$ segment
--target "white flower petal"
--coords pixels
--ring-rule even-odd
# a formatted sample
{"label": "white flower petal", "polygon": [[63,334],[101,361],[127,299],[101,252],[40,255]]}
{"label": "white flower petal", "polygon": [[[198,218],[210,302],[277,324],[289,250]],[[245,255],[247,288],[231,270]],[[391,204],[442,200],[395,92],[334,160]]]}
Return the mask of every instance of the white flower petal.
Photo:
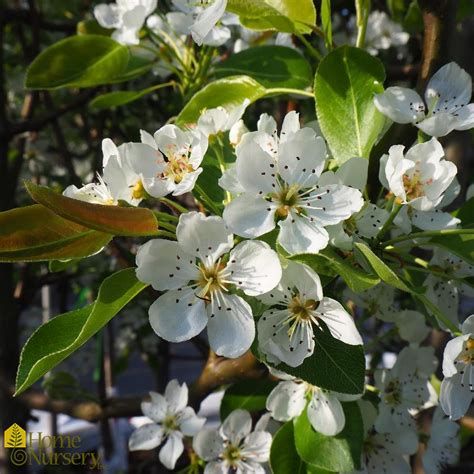
{"label": "white flower petal", "polygon": [[204,262],[214,262],[222,255],[230,250],[233,245],[233,235],[226,226],[223,219],[217,216],[211,216],[207,217],[201,213],[192,211],[181,215],[179,221],[176,232],[178,243],[182,249],[190,254],[198,256]]}
{"label": "white flower petal", "polygon": [[430,328],[426,324],[424,315],[416,311],[410,310],[404,310],[399,315],[396,321],[399,331],[400,337],[409,342],[419,344],[426,338],[430,331]]}
{"label": "white flower petal", "polygon": [[373,238],[378,234],[389,217],[389,212],[376,206],[375,204],[369,203],[355,216],[355,218],[357,229],[356,235],[367,238]]}
{"label": "white flower petal", "polygon": [[449,213],[437,210],[431,211],[421,211],[413,210],[412,215],[412,223],[417,227],[423,230],[440,230],[448,228],[455,228],[460,222],[459,218],[454,217]]}
{"label": "white flower petal", "polygon": [[347,344],[354,345],[362,345],[363,343],[362,339],[351,316],[347,313],[341,304],[330,298],[324,297],[317,308],[316,312],[320,318],[324,321],[333,337]]}
{"label": "white flower petal", "polygon": [[449,416],[451,420],[457,420],[464,416],[468,409],[472,401],[473,395],[468,386],[466,385],[462,386],[461,383],[462,375],[456,374],[452,377],[446,378],[441,382],[440,400],[440,404],[444,412]]}
{"label": "white flower petal", "polygon": [[395,122],[404,124],[418,121],[424,118],[425,114],[425,106],[421,98],[416,91],[401,87],[388,87],[383,93],[375,95],[374,102],[378,110]]}
{"label": "white flower petal", "polygon": [[319,432],[326,436],[334,436],[341,432],[345,425],[345,416],[340,401],[333,395],[329,392],[325,392],[321,390],[317,390],[313,395],[308,406],[307,415],[312,427]]}
{"label": "white flower petal", "polygon": [[365,189],[368,177],[368,168],[369,162],[366,158],[354,157],[343,163],[338,169],[335,174],[341,184],[359,189],[361,192]]}
{"label": "white flower petal", "polygon": [[154,424],[147,424],[140,427],[133,432],[129,440],[129,451],[144,450],[150,450],[155,448],[161,444],[164,434],[163,430],[160,425]]}
{"label": "white flower petal", "polygon": [[462,326],[462,330],[463,334],[467,334],[474,335],[474,315],[471,315],[463,322]]}
{"label": "white flower petal", "polygon": [[224,14],[227,4],[227,0],[216,0],[211,5],[198,14],[196,20],[190,29],[193,39],[198,45],[202,45],[204,39],[211,31]]}
{"label": "white flower petal", "polygon": [[210,462],[206,465],[204,470],[204,474],[228,474],[228,468],[227,463],[225,463],[221,461],[216,461],[218,462]]}
{"label": "white flower petal", "polygon": [[159,460],[166,468],[171,470],[175,468],[176,462],[183,452],[184,448],[182,438],[182,434],[175,431],[170,434],[167,440],[164,445],[161,449],[159,453]]}
{"label": "white flower petal", "polygon": [[457,118],[451,114],[447,113],[441,113],[421,121],[415,124],[418,128],[428,135],[435,137],[442,137],[448,134],[457,127],[458,123],[459,123]]}
{"label": "white flower petal", "polygon": [[278,237],[278,242],[289,254],[308,253],[317,253],[328,245],[329,240],[329,236],[326,230],[316,222],[312,222],[307,218],[298,216],[296,213],[291,213],[285,220],[278,223],[280,230]]}
{"label": "white flower petal", "polygon": [[169,408],[172,413],[176,413],[180,412],[187,406],[188,398],[188,388],[186,383],[180,384],[177,379],[172,379],[174,380],[169,381],[166,387],[165,392],[165,397],[168,404]]}
{"label": "white flower petal", "polygon": [[150,392],[150,396],[152,397],[152,402],[141,402],[141,409],[143,414],[155,422],[159,423],[162,422],[166,415],[168,407],[166,400],[161,394],[154,392]]}
{"label": "white flower petal", "polygon": [[261,463],[267,462],[269,458],[271,444],[272,442],[272,436],[270,433],[263,431],[254,431],[245,437],[241,451],[242,456],[252,462]]}
{"label": "white flower petal", "polygon": [[240,409],[238,409],[231,412],[221,425],[220,432],[221,436],[228,440],[233,444],[237,446],[246,436],[250,434],[252,427],[252,419],[248,411]]}
{"label": "white flower petal", "polygon": [[271,412],[273,418],[279,421],[288,421],[300,415],[303,411],[306,405],[305,390],[305,385],[300,383],[296,383],[292,381],[285,381],[279,383],[272,391],[269,395],[266,402],[266,407],[269,412]]}
{"label": "white flower petal", "polygon": [[323,138],[317,136],[313,130],[306,128],[298,131],[291,136],[291,138],[280,144],[279,151],[278,166],[280,176],[285,180],[287,184],[299,184],[307,188],[309,188],[315,185],[324,168],[327,154],[326,144]]}
{"label": "white flower petal", "polygon": [[457,64],[454,62],[450,62],[442,67],[433,75],[428,83],[425,93],[425,98],[426,102],[429,106],[430,111],[441,112],[443,111],[450,112],[458,106],[467,104],[471,98],[472,92],[472,81],[470,75]]}
{"label": "white flower petal", "polygon": [[460,109],[456,112],[457,116],[458,122],[456,126],[456,130],[468,130],[474,127],[474,103],[471,103]]}
{"label": "white flower petal", "polygon": [[136,272],[137,277],[140,281],[151,284],[154,289],[161,291],[171,289],[177,289],[186,285],[190,280],[194,280],[198,278],[199,273],[195,266],[195,258],[185,253],[181,248],[177,242],[160,239],[155,239],[147,242],[139,248],[136,258],[137,269]]}
{"label": "white flower petal", "polygon": [[458,370],[455,364],[456,360],[463,350],[465,341],[470,337],[467,335],[463,335],[454,338],[448,342],[445,348],[443,356],[443,363],[442,368],[444,377],[451,377],[457,374]]}
{"label": "white flower petal", "polygon": [[275,226],[275,214],[277,207],[275,203],[267,201],[265,199],[248,194],[242,194],[230,202],[225,208],[223,214],[224,220],[230,229],[238,235],[249,238],[254,238],[264,234],[272,230]]}
{"label": "white flower petal", "polygon": [[237,174],[239,182],[243,185],[248,192],[263,194],[272,193],[279,189],[276,177],[276,163],[274,158],[259,145],[258,140],[263,140],[267,141],[266,134],[260,134],[260,132],[254,132],[253,139],[245,139],[249,134],[245,135],[236,150],[237,157],[236,162]]}
{"label": "white flower petal", "polygon": [[199,456],[206,461],[210,461],[214,459],[217,459],[224,448],[223,438],[222,438],[217,429],[204,428],[193,438],[193,447]]}
{"label": "white flower petal", "polygon": [[219,186],[225,190],[230,192],[233,194],[237,194],[244,193],[246,190],[241,184],[238,179],[236,166],[234,162],[224,171],[221,177],[218,181]]}
{"label": "white flower petal", "polygon": [[95,17],[98,22],[102,27],[111,29],[120,27],[121,22],[121,18],[119,10],[116,4],[107,4],[101,3],[103,4],[96,5],[93,12]]}
{"label": "white flower petal", "polygon": [[158,298],[150,307],[149,311],[150,323],[155,333],[164,339],[171,342],[180,342],[188,340],[197,335],[205,328],[208,318],[204,301],[196,297],[192,289],[182,290],[174,290],[169,291]]}
{"label": "white flower petal", "polygon": [[364,202],[361,192],[357,189],[342,185],[328,185],[318,189],[310,194],[310,198],[307,206],[303,205],[302,208],[307,212],[308,216],[312,217],[322,226],[338,224],[360,210],[363,206]]}
{"label": "white flower petal", "polygon": [[246,295],[255,296],[263,294],[271,290],[277,286],[280,281],[282,274],[281,264],[277,253],[271,249],[269,245],[264,242],[258,241],[245,241],[240,243],[231,251],[226,271],[231,273],[227,279],[243,290]]}
{"label": "white flower petal", "polygon": [[280,143],[284,143],[288,139],[292,138],[293,134],[299,131],[300,129],[299,113],[295,111],[291,111],[286,114],[283,121],[281,130],[280,135]]}
{"label": "white flower petal", "polygon": [[203,168],[197,168],[195,171],[187,173],[184,177],[181,182],[177,184],[172,194],[174,196],[179,196],[192,191],[201,172],[202,174]]}
{"label": "white flower petal", "polygon": [[200,417],[196,415],[194,409],[191,407],[185,407],[183,411],[181,412],[179,424],[180,426],[180,431],[186,436],[194,436],[201,430],[205,423],[206,418]]}
{"label": "white flower petal", "polygon": [[211,315],[209,319],[207,331],[211,348],[219,355],[231,358],[235,358],[241,356],[250,348],[255,336],[255,326],[250,305],[237,295],[221,295],[218,302],[212,301],[211,311]]}

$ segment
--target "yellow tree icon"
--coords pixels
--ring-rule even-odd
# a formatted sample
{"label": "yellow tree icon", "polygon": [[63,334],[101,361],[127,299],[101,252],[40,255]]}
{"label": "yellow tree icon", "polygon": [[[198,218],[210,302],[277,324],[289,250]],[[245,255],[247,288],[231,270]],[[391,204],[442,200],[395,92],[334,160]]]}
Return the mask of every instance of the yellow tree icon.
{"label": "yellow tree icon", "polygon": [[26,448],[26,431],[15,423],[7,429],[4,433],[4,448]]}

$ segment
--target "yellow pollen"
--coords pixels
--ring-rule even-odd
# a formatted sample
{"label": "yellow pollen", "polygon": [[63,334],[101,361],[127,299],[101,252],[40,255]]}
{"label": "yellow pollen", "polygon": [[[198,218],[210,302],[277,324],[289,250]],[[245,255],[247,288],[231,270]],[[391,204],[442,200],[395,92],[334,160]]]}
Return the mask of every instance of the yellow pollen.
{"label": "yellow pollen", "polygon": [[132,197],[135,199],[144,199],[146,196],[146,192],[144,188],[143,184],[141,180],[138,180],[133,187],[132,192]]}
{"label": "yellow pollen", "polygon": [[216,264],[211,267],[207,267],[201,263],[199,267],[200,275],[197,283],[201,290],[197,294],[197,296],[210,302],[212,293],[220,290],[227,291],[228,286],[223,282],[220,274],[225,265],[220,264]]}
{"label": "yellow pollen", "polygon": [[465,363],[466,364],[470,364],[474,365],[474,340],[473,338],[469,338],[466,342],[463,350],[457,359]]}

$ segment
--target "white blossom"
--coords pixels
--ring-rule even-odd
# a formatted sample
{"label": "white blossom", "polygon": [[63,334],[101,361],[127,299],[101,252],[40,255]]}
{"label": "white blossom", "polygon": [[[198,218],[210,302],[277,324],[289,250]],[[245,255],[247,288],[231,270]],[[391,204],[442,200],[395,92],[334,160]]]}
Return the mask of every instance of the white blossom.
{"label": "white blossom", "polygon": [[465,414],[469,407],[472,401],[474,392],[474,315],[471,316],[465,320],[462,326],[462,334],[448,342],[445,349],[443,357],[443,372],[444,378],[441,385],[440,404],[446,414],[453,420],[457,420]]}
{"label": "white blossom", "polygon": [[366,35],[365,40],[366,49],[372,54],[377,55],[379,50],[386,50],[393,46],[400,46],[404,45],[408,42],[410,35],[406,32],[404,32],[401,26],[397,23],[391,20],[385,12],[375,10],[371,12],[368,18]]}
{"label": "white blossom", "polygon": [[432,77],[428,83],[423,100],[416,91],[401,87],[389,87],[382,93],[375,96],[375,104],[378,110],[397,123],[412,123],[428,135],[435,137],[445,136],[453,130],[468,130],[474,126],[474,104],[469,103],[472,93],[472,81],[470,75],[455,63],[451,62],[438,70]]}
{"label": "white blossom", "polygon": [[143,26],[147,17],[156,9],[157,4],[157,0],[118,0],[114,3],[107,4],[103,3],[98,5],[94,8],[94,15],[98,22],[102,27],[115,30],[112,35],[112,38],[121,43],[127,45],[135,45],[139,43],[139,38],[138,33]]}
{"label": "white blossom", "polygon": [[219,429],[203,428],[193,440],[193,447],[197,454],[207,462],[203,474],[212,474],[234,472],[241,474],[265,474],[262,464],[267,462],[269,458],[272,435],[266,431],[258,430],[252,431],[252,420],[250,414],[245,410],[237,409],[228,416]]}
{"label": "white blossom", "polygon": [[299,366],[305,359],[313,354],[315,345],[314,341],[320,331],[324,331],[326,326],[333,337],[347,344],[356,345],[363,345],[362,340],[353,320],[340,303],[333,299],[323,296],[322,286],[318,275],[306,265],[289,261],[284,271],[280,284],[269,292],[259,297],[264,303],[270,306],[268,310],[263,313],[258,322],[258,336],[259,346],[266,356],[268,361],[275,364],[283,362],[293,367]]}
{"label": "white blossom", "polygon": [[[443,272],[443,278],[432,273],[427,277],[424,283],[427,289],[426,295],[457,327],[459,324],[458,316],[459,312],[459,299],[461,295],[474,296],[473,288],[459,280],[468,277],[474,276],[474,267],[456,256],[445,250],[436,248],[430,261],[430,266],[438,269]],[[441,321],[441,326],[446,329]]]}
{"label": "white blossom", "polygon": [[229,110],[227,110],[223,107],[219,107],[205,110],[201,115],[197,123],[197,128],[207,137],[219,134],[221,132],[226,132],[231,130],[240,120],[251,100],[245,99],[241,105],[233,107]]}
{"label": "white blossom", "polygon": [[238,357],[249,349],[255,334],[255,326],[250,305],[241,297],[228,291],[235,288],[242,290],[247,296],[255,296],[268,292],[280,282],[281,268],[278,256],[266,243],[258,241],[244,241],[233,248],[233,236],[220,217],[206,217],[197,211],[181,215],[176,232],[177,242],[159,239],[149,241],[140,248],[137,254],[137,276],[139,280],[151,284],[157,291],[166,291],[150,306],[149,313],[151,326],[160,337],[172,342],[186,341],[199,334],[206,326],[211,347],[219,356]]}
{"label": "white blossom", "polygon": [[174,125],[168,124],[158,130],[153,136],[142,130],[141,135],[142,145],[146,150],[147,154],[154,156],[154,162],[161,167],[161,172],[155,173],[152,183],[144,183],[145,188],[152,197],[162,197],[170,193],[175,197],[191,191],[194,187],[198,177],[202,171],[201,164],[208,147],[208,141],[206,136],[198,130],[190,130],[184,131]]}
{"label": "white blossom", "polygon": [[220,46],[230,39],[231,34],[230,29],[225,26],[216,26],[221,19],[225,23],[225,12],[227,4],[227,0],[204,0],[200,4],[194,0],[173,0],[173,4],[179,11],[174,13],[173,23],[176,30],[182,34],[191,34],[194,41],[199,45]]}
{"label": "white blossom", "polygon": [[363,309],[368,315],[373,316],[385,322],[391,322],[395,321],[398,311],[394,304],[395,294],[395,288],[382,282],[375,286],[365,291],[356,293],[347,288],[344,292],[346,298],[351,300],[357,307]]}
{"label": "white blossom", "polygon": [[130,451],[141,450],[150,450],[156,448],[165,441],[159,453],[159,459],[164,466],[169,469],[174,469],[177,460],[184,451],[183,436],[195,436],[204,425],[206,419],[197,416],[192,408],[188,406],[188,388],[184,382],[181,386],[177,380],[171,380],[166,387],[164,396],[155,392],[150,392],[151,402],[142,402],[141,408],[144,415],[151,419],[152,423],[145,424],[133,432],[129,440],[129,447]]}
{"label": "white blossom", "polygon": [[445,417],[441,408],[437,407],[434,413],[432,421],[430,434],[426,450],[423,455],[422,461],[425,472],[432,474],[442,474],[447,466],[454,464],[459,460],[460,442],[458,435],[460,428],[458,424],[451,421]]}
{"label": "white blossom", "polygon": [[428,336],[430,329],[426,324],[424,315],[418,311],[410,310],[404,310],[397,315],[395,321],[398,328],[399,334],[402,339],[412,344],[419,344]]}
{"label": "white blossom", "polygon": [[401,144],[390,147],[388,155],[383,155],[380,161],[380,170],[379,177],[381,182],[396,198],[399,203],[405,205],[400,212],[394,222],[406,232],[411,231],[411,223],[423,230],[429,230],[440,229],[457,224],[460,220],[453,218],[450,214],[442,212],[437,208],[446,204],[445,195],[451,199],[451,186],[455,188],[457,168],[455,164],[444,159],[444,151],[441,145],[434,137],[430,141],[416,144],[404,154],[404,148]]}
{"label": "white blossom", "polygon": [[159,181],[159,177],[165,170],[163,163],[157,160],[157,152],[142,143],[125,143],[117,147],[109,138],[102,140],[103,164],[103,178],[99,177],[99,183],[88,184],[81,188],[69,187],[63,192],[66,196],[89,202],[104,204],[117,204],[120,199],[132,205],[138,205],[147,193],[152,194],[155,187]]}
{"label": "white blossom", "polygon": [[327,436],[334,436],[341,432],[345,425],[345,417],[341,401],[352,401],[358,399],[362,395],[349,395],[325,390],[296,378],[272,369],[272,373],[286,380],[281,381],[272,391],[269,395],[266,402],[266,407],[274,419],[282,422],[291,420],[301,415],[307,406],[307,416],[310,423],[315,430]]}
{"label": "white blossom", "polygon": [[223,215],[227,225],[238,235],[249,238],[255,238],[274,229],[278,220],[279,232],[277,242],[290,254],[309,252],[316,253],[328,245],[329,237],[326,226],[340,223],[362,208],[363,200],[360,191],[347,186],[334,184],[319,187],[318,182],[326,161],[326,144],[311,128],[300,128],[298,114],[292,111],[285,117],[279,138],[274,119],[265,114],[261,116],[258,125],[258,131],[245,134],[236,150],[236,172],[239,183],[245,191],[227,205]]}
{"label": "white blossom", "polygon": [[380,391],[381,401],[379,405],[379,412],[374,428],[381,433],[387,433],[404,430],[415,430],[415,423],[411,414],[425,405],[433,395],[426,377],[426,364],[425,353],[418,354],[419,349],[410,348],[406,347],[401,351],[392,369],[376,370],[375,375],[376,386]]}

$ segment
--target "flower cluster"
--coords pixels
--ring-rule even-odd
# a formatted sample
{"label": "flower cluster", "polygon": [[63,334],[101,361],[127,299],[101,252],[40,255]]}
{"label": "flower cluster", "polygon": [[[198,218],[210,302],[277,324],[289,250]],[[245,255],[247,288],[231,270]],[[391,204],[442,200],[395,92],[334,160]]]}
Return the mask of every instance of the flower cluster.
{"label": "flower cluster", "polygon": [[[365,441],[361,463],[366,473],[409,472],[406,456],[415,453],[418,442],[417,417],[420,412],[438,404],[438,397],[430,381],[437,366],[433,349],[422,345],[430,330],[429,321],[416,305],[395,304],[396,292],[404,285],[393,270],[379,269],[361,254],[360,248],[374,248],[373,259],[404,259],[428,272],[421,291],[415,287],[412,292],[427,302],[427,312],[439,319],[439,326],[455,334],[445,349],[439,406],[454,421],[463,416],[473,400],[474,315],[462,324],[462,336],[457,333],[459,295],[473,290],[461,279],[473,275],[473,268],[461,258],[437,247],[428,262],[395,245],[413,231],[456,230],[462,220],[443,210],[459,193],[456,165],[446,159],[442,144],[436,139],[454,129],[471,128],[465,72],[450,63],[433,76],[426,91],[426,112],[412,91],[391,88],[374,98],[377,107],[397,122],[413,122],[433,138],[420,140],[407,149],[395,144],[380,158],[379,179],[383,193],[370,200],[367,191],[368,159],[356,156],[341,164],[333,160],[317,124],[302,124],[298,113],[290,111],[280,123],[266,113],[259,117],[255,131],[249,131],[242,118],[249,103],[204,110],[195,122],[184,127],[168,123],[152,134],[141,130],[141,142],[116,145],[108,138],[103,141],[103,170],[96,183],[65,189],[65,196],[97,204],[138,206],[142,201],[161,200],[173,206],[167,195],[176,199],[193,192],[199,204],[188,211],[178,202],[179,215],[172,215],[162,235],[141,245],[136,254],[136,277],[158,292],[148,311],[151,328],[159,337],[174,343],[190,340],[206,329],[209,346],[218,357],[239,358],[250,350],[268,366],[274,385],[266,400],[267,414],[280,423],[303,417],[320,436],[338,436],[345,430],[348,407],[356,406],[364,415]],[[172,380],[163,396],[155,393],[142,405],[143,413],[154,422],[140,427],[131,437],[130,449],[152,449],[165,442],[159,454],[161,462],[171,470],[187,444],[206,466],[205,472],[263,472],[272,440],[271,434],[257,427],[253,432],[249,413],[236,409],[218,429],[203,428],[204,421],[187,404],[187,387]],[[361,322],[375,315],[377,331],[389,325],[406,345],[391,368],[373,366],[371,391],[376,394],[377,402],[362,400],[363,388],[342,393],[305,379],[310,362],[320,357],[328,340],[335,346],[352,352],[364,345]],[[434,472],[457,458],[456,427],[437,410],[423,462]],[[215,159],[220,173],[218,184],[226,199],[210,203],[199,181],[207,159]],[[205,25],[216,22],[225,2],[217,1],[199,14],[192,33],[198,43],[210,33]],[[352,270],[359,279],[346,294],[347,305],[338,301],[336,279]],[[437,433],[437,424],[446,428],[446,436]]]}

